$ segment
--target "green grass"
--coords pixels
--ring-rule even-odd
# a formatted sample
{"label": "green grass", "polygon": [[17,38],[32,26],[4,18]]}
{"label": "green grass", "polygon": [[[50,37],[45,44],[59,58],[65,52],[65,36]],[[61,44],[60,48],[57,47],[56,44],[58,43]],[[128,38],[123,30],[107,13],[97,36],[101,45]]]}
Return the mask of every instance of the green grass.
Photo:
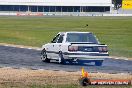
{"label": "green grass", "polygon": [[[109,47],[110,55],[115,56],[121,56],[128,57],[132,57],[132,17],[0,17],[0,41],[1,43],[5,42],[4,43],[18,44],[23,45],[36,46],[40,47],[44,44],[51,41],[51,40],[56,34],[57,33],[61,31],[89,31],[94,33],[98,37],[101,42],[102,43],[107,44]],[[86,27],[86,25],[87,24],[90,26]]]}

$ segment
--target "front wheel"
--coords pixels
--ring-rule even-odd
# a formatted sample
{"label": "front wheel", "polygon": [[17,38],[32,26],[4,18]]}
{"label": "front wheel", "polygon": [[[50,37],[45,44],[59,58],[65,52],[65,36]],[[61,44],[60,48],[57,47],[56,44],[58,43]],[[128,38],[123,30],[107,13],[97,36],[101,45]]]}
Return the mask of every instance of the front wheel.
{"label": "front wheel", "polygon": [[41,52],[41,60],[44,62],[48,62],[49,64],[50,61],[51,60],[47,58],[46,50],[44,48]]}

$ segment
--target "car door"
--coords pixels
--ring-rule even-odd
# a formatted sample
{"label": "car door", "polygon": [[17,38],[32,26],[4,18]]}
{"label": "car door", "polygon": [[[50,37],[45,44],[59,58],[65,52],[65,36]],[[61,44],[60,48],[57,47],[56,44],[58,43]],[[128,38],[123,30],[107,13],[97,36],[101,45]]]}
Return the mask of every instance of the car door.
{"label": "car door", "polygon": [[51,42],[47,47],[48,48],[47,53],[48,51],[47,55],[49,58],[54,59],[55,59],[56,53],[56,45],[58,44],[56,44],[60,35],[59,33],[57,36],[55,36]]}
{"label": "car door", "polygon": [[54,47],[53,47],[55,52],[56,52],[54,56],[54,59],[59,59],[59,51],[61,51],[61,47],[64,45],[62,44],[64,37],[63,39],[64,35],[62,34],[60,35],[59,36],[59,37],[57,41],[54,45]]}

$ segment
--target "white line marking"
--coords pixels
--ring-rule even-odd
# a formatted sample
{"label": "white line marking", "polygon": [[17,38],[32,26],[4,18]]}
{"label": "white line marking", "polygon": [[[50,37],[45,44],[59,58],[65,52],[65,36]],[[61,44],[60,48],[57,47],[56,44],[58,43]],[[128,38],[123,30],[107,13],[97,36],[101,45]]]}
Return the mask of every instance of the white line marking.
{"label": "white line marking", "polygon": [[18,46],[6,45],[3,46],[7,46],[19,48],[30,49],[31,51],[31,49],[40,51],[42,49],[40,48],[31,48],[20,46],[21,47]]}
{"label": "white line marking", "polygon": [[124,75],[126,73],[120,73],[118,74]]}
{"label": "white line marking", "polygon": [[26,48],[29,49],[34,49],[32,48]]}
{"label": "white line marking", "polygon": [[44,69],[43,69],[39,69],[37,70],[44,71]]}
{"label": "white line marking", "polygon": [[127,58],[123,60],[129,60]]}
{"label": "white line marking", "polygon": [[10,69],[13,67],[4,67],[2,68]]}
{"label": "white line marking", "polygon": [[[35,47],[31,48],[20,46],[10,45],[6,44],[3,46],[7,46],[19,48],[29,49],[32,50],[30,49],[41,51],[41,48],[38,47],[37,49],[37,47],[33,48]],[[126,60],[130,60],[126,58],[122,59],[124,58],[115,58],[111,57],[110,58],[117,59]]]}
{"label": "white line marking", "polygon": [[10,46],[8,45],[3,45],[6,46]]}
{"label": "white line marking", "polygon": [[40,51],[42,49],[36,49],[34,50],[39,50]]}
{"label": "white line marking", "polygon": [[19,48],[23,48],[25,47],[21,47]]}
{"label": "white line marking", "polygon": [[114,59],[118,59],[120,58],[116,58]]}

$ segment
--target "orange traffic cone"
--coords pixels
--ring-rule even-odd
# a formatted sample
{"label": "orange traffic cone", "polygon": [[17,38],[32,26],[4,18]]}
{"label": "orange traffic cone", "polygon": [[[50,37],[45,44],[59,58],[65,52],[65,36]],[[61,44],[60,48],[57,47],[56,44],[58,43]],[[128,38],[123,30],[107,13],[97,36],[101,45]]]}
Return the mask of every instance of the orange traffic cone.
{"label": "orange traffic cone", "polygon": [[85,72],[84,68],[82,67],[81,71],[82,69],[82,77],[79,79],[80,85],[85,86],[92,84],[91,83],[88,72]]}

